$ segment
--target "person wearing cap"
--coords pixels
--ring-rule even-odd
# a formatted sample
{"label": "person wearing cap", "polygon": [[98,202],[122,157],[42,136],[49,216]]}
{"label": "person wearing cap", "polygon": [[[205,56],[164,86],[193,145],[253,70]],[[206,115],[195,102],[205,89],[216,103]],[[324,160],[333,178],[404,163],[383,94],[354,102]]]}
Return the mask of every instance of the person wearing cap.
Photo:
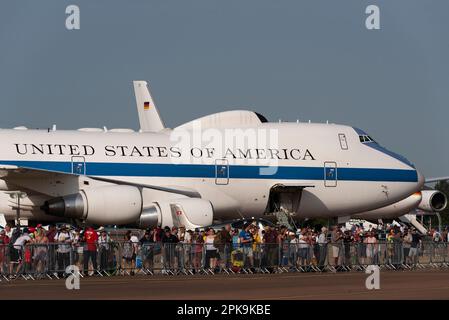
{"label": "person wearing cap", "polygon": [[98,239],[98,250],[100,257],[100,270],[104,271],[109,269],[108,262],[109,262],[109,258],[112,242],[112,241],[110,237],[104,228],[100,231],[100,235]]}
{"label": "person wearing cap", "polygon": [[152,271],[153,270],[154,262],[154,237],[153,233],[149,230],[146,230],[143,237],[140,239],[141,253],[143,263],[143,267],[144,269]]}
{"label": "person wearing cap", "polygon": [[164,229],[164,233],[162,237],[162,248],[164,260],[164,269],[167,270],[173,269],[174,258],[175,254],[175,247],[179,240],[177,236],[173,234],[171,230],[167,225]]}
{"label": "person wearing cap", "polygon": [[58,243],[57,254],[58,274],[61,278],[64,274],[66,269],[70,264],[70,259],[71,245],[73,238],[71,234],[67,225],[62,225],[59,232],[56,233],[55,238],[55,242]]}

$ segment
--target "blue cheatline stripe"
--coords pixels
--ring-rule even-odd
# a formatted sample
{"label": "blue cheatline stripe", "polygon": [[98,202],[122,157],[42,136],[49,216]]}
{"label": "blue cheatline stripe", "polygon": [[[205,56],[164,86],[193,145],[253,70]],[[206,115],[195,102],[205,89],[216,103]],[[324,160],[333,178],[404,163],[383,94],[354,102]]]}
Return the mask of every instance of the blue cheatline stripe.
{"label": "blue cheatline stripe", "polygon": [[[86,174],[93,176],[122,176],[145,177],[170,177],[193,178],[215,178],[215,165],[179,164],[128,163],[86,162]],[[324,172],[324,167],[307,167],[279,166],[275,172],[273,169],[273,174],[263,174],[267,168],[263,166],[239,165],[229,165],[229,178],[236,179],[269,179],[302,180],[323,180]],[[337,168],[337,174],[338,180],[345,181],[385,181],[408,182],[418,182],[417,172],[414,170],[392,169],[354,168]],[[70,173],[72,172],[72,162],[40,161],[0,161],[0,164],[11,165],[28,168]]]}

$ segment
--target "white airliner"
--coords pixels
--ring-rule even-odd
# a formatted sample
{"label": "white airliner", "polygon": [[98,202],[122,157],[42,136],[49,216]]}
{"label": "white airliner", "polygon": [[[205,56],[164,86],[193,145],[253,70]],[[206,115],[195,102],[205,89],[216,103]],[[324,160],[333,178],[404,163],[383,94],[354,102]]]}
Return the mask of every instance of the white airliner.
{"label": "white airliner", "polygon": [[327,124],[269,122],[257,112],[238,110],[209,115],[172,129],[165,128],[144,81],[138,81],[134,84],[141,122],[140,133],[125,128],[112,130],[91,128],[75,130],[29,130],[23,127],[0,130],[0,212],[4,214],[7,221],[18,218],[33,221],[69,220],[89,224],[135,225],[140,227],[184,225],[188,228],[210,225],[215,221],[245,217],[261,217],[283,209],[301,218],[349,216],[394,205],[423,191],[424,178],[408,160],[382,147],[361,130],[350,126]]}
{"label": "white airliner", "polygon": [[[371,220],[388,219],[392,219],[400,217],[404,215],[415,214],[415,210],[418,209],[422,212],[434,213],[442,211],[446,208],[448,201],[444,193],[424,186],[425,190],[419,191],[400,201],[384,207],[364,212],[354,214],[350,217],[355,218]],[[134,81],[134,87],[139,120],[142,131],[147,131],[158,132],[164,128],[164,124],[155,105],[146,81]],[[145,110],[140,107],[144,101],[150,101],[155,107],[149,110]],[[449,177],[428,178],[425,183],[430,183],[445,180],[449,180]],[[360,141],[366,143],[370,143],[374,141],[368,136],[361,136]]]}

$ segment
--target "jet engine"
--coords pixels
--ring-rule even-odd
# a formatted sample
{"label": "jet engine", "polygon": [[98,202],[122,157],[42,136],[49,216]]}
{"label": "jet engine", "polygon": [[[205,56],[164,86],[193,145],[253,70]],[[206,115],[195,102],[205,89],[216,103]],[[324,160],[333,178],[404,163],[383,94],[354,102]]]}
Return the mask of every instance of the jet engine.
{"label": "jet engine", "polygon": [[137,187],[120,185],[114,186],[107,186],[82,190],[75,194],[59,197],[46,201],[41,208],[46,214],[57,217],[79,219],[94,224],[127,224],[136,221],[142,212],[142,196],[140,191]]}
{"label": "jet engine", "polygon": [[149,203],[144,205],[142,194],[139,188],[132,186],[119,185],[117,186],[109,186],[85,189],[75,194],[55,198],[45,201],[41,208],[45,213],[52,216],[82,220],[91,224],[100,224],[129,225],[134,224],[141,228],[146,228],[160,226],[179,226],[183,225],[187,228],[193,228],[211,225],[213,221],[213,208],[211,203],[207,200],[195,198],[181,198]]}
{"label": "jet engine", "polygon": [[426,211],[434,212],[438,212],[443,211],[446,207],[448,202],[447,198],[445,194],[437,190],[423,190],[422,193],[422,199],[419,205],[418,206],[419,209]]}
{"label": "jet engine", "polygon": [[211,225],[213,221],[213,216],[214,214],[212,205],[208,200],[193,198],[182,198],[159,202],[155,202],[144,208],[137,222],[138,227],[142,228],[146,228],[158,226],[180,226],[182,225],[189,229]]}

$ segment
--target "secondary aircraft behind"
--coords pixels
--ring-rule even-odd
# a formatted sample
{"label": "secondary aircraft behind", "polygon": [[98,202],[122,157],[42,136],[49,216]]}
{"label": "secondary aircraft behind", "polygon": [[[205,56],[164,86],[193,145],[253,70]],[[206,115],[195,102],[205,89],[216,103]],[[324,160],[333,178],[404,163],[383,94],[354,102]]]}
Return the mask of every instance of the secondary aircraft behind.
{"label": "secondary aircraft behind", "polygon": [[[383,148],[361,130],[345,125],[302,123],[273,123],[254,111],[235,110],[209,115],[172,129],[164,128],[161,121],[158,129],[147,128],[138,132],[122,129],[113,130],[89,128],[74,130],[28,130],[24,128],[0,130],[0,210],[8,221],[18,218],[34,221],[74,221],[78,223],[126,225],[133,224],[140,227],[183,225],[192,228],[209,225],[216,221],[246,217],[263,217],[281,209],[306,218],[346,216],[387,206],[402,200],[422,189],[424,178],[408,160]],[[156,107],[144,93],[140,103],[144,111]]]}

